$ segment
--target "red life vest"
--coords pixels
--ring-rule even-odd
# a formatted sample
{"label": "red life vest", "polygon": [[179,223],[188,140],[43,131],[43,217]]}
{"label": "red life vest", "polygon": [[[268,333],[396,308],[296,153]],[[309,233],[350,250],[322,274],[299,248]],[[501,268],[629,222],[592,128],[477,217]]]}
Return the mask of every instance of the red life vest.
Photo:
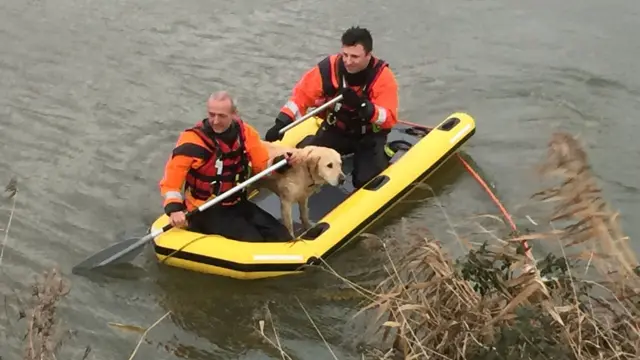
{"label": "red life vest", "polygon": [[[191,168],[186,177],[186,187],[185,191],[189,191],[194,198],[205,201],[212,196],[217,196],[231,189],[248,178],[250,174],[250,164],[245,145],[245,131],[244,124],[239,118],[231,126],[237,126],[238,135],[231,146],[221,139],[210,129],[203,128],[204,121],[185,131],[191,131],[198,135],[207,146],[208,153],[202,166],[197,169]],[[220,204],[225,205],[231,205],[246,198],[246,190],[241,190]]]}
{"label": "red life vest", "polygon": [[[352,109],[340,102],[321,114],[328,124],[350,132],[368,133],[375,130],[372,124],[368,121],[364,121],[358,114],[356,109]],[[317,64],[321,76],[324,101],[322,103],[326,102],[335,97],[338,92],[346,86],[346,82],[341,71],[342,56],[338,53],[325,58]],[[358,95],[371,99],[371,89],[388,63],[381,59],[374,57],[373,66],[369,71],[368,77],[361,89],[357,91]],[[333,80],[336,80],[338,87],[335,86]]]}

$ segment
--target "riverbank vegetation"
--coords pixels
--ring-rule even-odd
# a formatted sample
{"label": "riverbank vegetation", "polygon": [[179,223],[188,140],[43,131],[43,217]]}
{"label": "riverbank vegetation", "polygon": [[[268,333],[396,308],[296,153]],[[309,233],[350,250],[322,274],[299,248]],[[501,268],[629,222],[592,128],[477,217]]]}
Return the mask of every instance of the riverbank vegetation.
{"label": "riverbank vegetation", "polygon": [[[637,359],[640,354],[640,281],[637,261],[619,224],[619,214],[611,209],[604,199],[589,166],[587,156],[579,141],[567,134],[555,133],[549,143],[547,156],[539,171],[543,179],[552,182],[548,188],[532,195],[533,199],[550,214],[544,227],[533,221],[540,230],[526,233],[504,227],[503,236],[486,224],[486,219],[496,223],[496,217],[484,217],[484,221],[473,221],[471,227],[482,230],[463,235],[455,228],[459,240],[468,250],[467,255],[454,261],[432,235],[424,234],[416,238],[388,239],[384,247],[389,260],[384,266],[389,276],[373,290],[348,282],[365,302],[357,316],[367,315],[373,331],[369,333],[363,358],[379,359]],[[538,259],[535,268],[530,267],[522,241],[543,249],[558,249]],[[277,347],[272,334],[262,330],[265,339]],[[282,358],[288,358],[286,351],[280,347]],[[328,358],[336,358],[328,348]]]}
{"label": "riverbank vegetation", "polygon": [[[7,328],[9,333],[5,333],[1,342],[8,348],[8,343],[21,338],[23,345],[23,360],[53,360],[69,332],[60,329],[57,310],[58,304],[70,291],[70,283],[60,275],[57,269],[53,268],[44,272],[33,281],[30,291],[30,298],[24,302],[25,296],[20,296],[15,289],[10,288],[15,302],[9,302],[8,297],[4,295],[4,315],[0,318],[6,321]],[[14,217],[18,193],[18,184],[16,178],[12,178],[4,189],[2,199],[10,204],[8,211],[7,221],[0,226],[0,232],[2,236],[2,242],[0,246],[0,270],[9,238],[12,221]],[[16,316],[10,315],[10,307],[14,311]],[[0,283],[9,283],[8,278]]]}
{"label": "riverbank vegetation", "polygon": [[[555,133],[549,143],[548,154],[539,171],[545,181],[550,181],[549,187],[532,195],[536,207],[550,214],[543,223],[538,216],[535,231],[513,231],[496,215],[481,216],[465,223],[465,229],[452,225],[452,231],[467,250],[467,255],[454,260],[433,235],[426,233],[413,236],[406,234],[396,239],[380,240],[388,261],[383,266],[389,276],[372,289],[342,278],[363,302],[356,316],[365,316],[370,322],[362,357],[368,359],[631,359],[640,356],[640,281],[637,261],[619,222],[619,214],[610,209],[590,169],[586,153],[576,139],[564,133]],[[69,291],[68,286],[56,271],[48,271],[33,287],[32,302],[20,309],[20,317],[25,321],[24,359],[54,359],[61,336],[56,329],[56,305]],[[277,328],[266,319],[255,325],[266,342],[279,350],[277,354],[284,359],[291,359],[277,336]],[[537,255],[537,263],[531,267],[522,242],[529,242],[540,254],[544,248],[551,251],[545,256]],[[327,357],[337,358],[327,343]],[[15,192],[8,187],[9,199],[15,197]],[[82,358],[86,358],[90,351],[88,346]]]}

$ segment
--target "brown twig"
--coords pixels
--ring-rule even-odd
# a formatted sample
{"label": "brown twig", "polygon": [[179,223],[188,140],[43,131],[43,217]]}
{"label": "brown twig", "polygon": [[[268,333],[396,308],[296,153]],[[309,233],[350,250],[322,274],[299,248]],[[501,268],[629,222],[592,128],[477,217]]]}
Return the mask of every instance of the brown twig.
{"label": "brown twig", "polygon": [[29,322],[27,332],[28,343],[25,350],[23,360],[47,360],[56,358],[56,352],[61,342],[57,329],[57,304],[61,298],[65,296],[69,293],[70,287],[64,279],[59,276],[58,272],[55,268],[50,271],[46,271],[42,276],[42,281],[37,280],[33,287],[32,296],[34,304],[32,308]]}
{"label": "brown twig", "polygon": [[2,263],[4,255],[4,252],[6,245],[8,239],[9,231],[15,211],[16,202],[18,189],[17,186],[17,181],[15,177],[10,180],[9,184],[5,188],[5,193],[8,193],[5,197],[12,200],[12,206],[10,212],[8,221],[5,229],[4,230],[4,236],[1,248],[0,249],[0,267]]}
{"label": "brown twig", "polygon": [[139,339],[136,346],[132,352],[128,360],[132,360],[135,356],[142,342],[146,337],[149,331],[155,327],[157,325],[165,318],[172,313],[169,311],[166,313],[152,324],[151,326],[146,329]]}

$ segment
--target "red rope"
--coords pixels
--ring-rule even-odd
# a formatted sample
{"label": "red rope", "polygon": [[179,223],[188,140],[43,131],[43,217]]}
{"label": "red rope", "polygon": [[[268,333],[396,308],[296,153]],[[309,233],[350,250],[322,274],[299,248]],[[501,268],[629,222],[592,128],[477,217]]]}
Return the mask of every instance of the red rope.
{"label": "red rope", "polygon": [[[481,185],[492,200],[502,213],[514,232],[517,232],[517,228],[510,215],[502,204],[479,174],[475,171],[463,157],[459,153],[455,153],[465,168],[476,181]],[[530,247],[526,241],[527,240],[522,240],[523,245],[528,256],[530,251]]]}
{"label": "red rope", "polygon": [[[457,157],[470,175],[476,180],[489,196],[501,212],[506,220],[509,224],[514,232],[517,232],[517,228],[510,215],[503,205],[491,190],[487,184],[482,178],[469,164],[459,153],[456,153]],[[526,240],[522,240],[522,244],[525,249],[525,254],[533,260],[531,253],[530,254],[531,249]],[[420,127],[424,128],[426,126],[406,121],[398,121],[401,123],[412,126]]]}

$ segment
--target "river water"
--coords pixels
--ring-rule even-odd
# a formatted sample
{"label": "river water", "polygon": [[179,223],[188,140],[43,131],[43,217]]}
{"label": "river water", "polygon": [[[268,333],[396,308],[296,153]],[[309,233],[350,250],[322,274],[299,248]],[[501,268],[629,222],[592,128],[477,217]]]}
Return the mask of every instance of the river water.
{"label": "river water", "polygon": [[[210,92],[227,88],[237,98],[242,115],[264,134],[301,73],[327,54],[338,50],[341,31],[355,23],[370,28],[374,36],[374,53],[390,62],[400,85],[401,117],[407,121],[435,125],[455,110],[468,112],[477,120],[477,133],[464,149],[493,183],[507,208],[515,208],[540,188],[531,168],[543,158],[547,141],[555,128],[581,135],[588,148],[591,162],[610,202],[622,212],[624,229],[635,240],[640,232],[635,216],[640,211],[638,119],[640,108],[640,44],[637,40],[640,2],[583,0],[520,2],[498,1],[402,1],[393,5],[380,1],[329,2],[280,0],[267,2],[153,1],[3,0],[0,4],[0,179],[3,185],[14,175],[18,180],[17,202],[2,260],[0,290],[5,302],[0,320],[0,358],[19,359],[25,320],[16,321],[34,275],[57,265],[73,287],[59,309],[64,328],[75,332],[64,348],[70,359],[80,359],[87,345],[92,347],[88,359],[128,359],[141,334],[109,326],[109,322],[149,326],[169,310],[173,313],[154,328],[138,351],[136,359],[260,359],[281,357],[254,331],[267,306],[275,318],[281,341],[299,359],[332,359],[300,305],[299,299],[339,358],[359,358],[356,347],[363,325],[350,319],[357,304],[330,299],[323,295],[343,286],[333,275],[320,272],[294,279],[241,283],[156,266],[150,253],[136,259],[137,269],[124,278],[91,279],[70,274],[71,267],[87,256],[128,235],[140,235],[162,210],[157,184],[179,131],[205,116],[205,101]],[[439,187],[438,196],[414,204],[403,213],[409,224],[424,225],[448,237],[440,203],[452,219],[497,209],[471,176],[454,164],[440,171],[431,182]],[[334,258],[333,265],[341,274],[355,278],[381,268],[381,259],[358,247]],[[374,230],[380,235],[396,232],[402,223],[399,214]],[[2,202],[0,227],[6,227],[11,202]]]}

